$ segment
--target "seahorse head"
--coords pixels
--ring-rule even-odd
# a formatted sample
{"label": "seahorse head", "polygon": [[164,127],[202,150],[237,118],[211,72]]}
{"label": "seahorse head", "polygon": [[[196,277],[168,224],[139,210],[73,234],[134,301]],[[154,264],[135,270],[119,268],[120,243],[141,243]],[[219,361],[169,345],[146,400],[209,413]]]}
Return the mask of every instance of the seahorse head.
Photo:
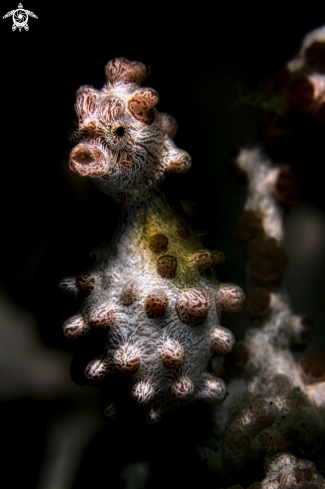
{"label": "seahorse head", "polygon": [[140,87],[147,74],[146,66],[141,63],[128,61],[124,58],[117,58],[110,61],[105,67],[106,83],[101,91],[89,86],[83,86],[77,91],[75,108],[78,119],[78,127],[74,134],[79,142],[71,151],[69,159],[70,169],[79,175],[92,177],[101,190],[109,194],[140,194],[164,179],[165,174],[169,172],[183,173],[191,167],[191,159],[188,153],[177,148],[171,138],[175,136],[177,129],[177,123],[171,116],[159,113],[155,107],[159,100],[159,95],[154,89]]}

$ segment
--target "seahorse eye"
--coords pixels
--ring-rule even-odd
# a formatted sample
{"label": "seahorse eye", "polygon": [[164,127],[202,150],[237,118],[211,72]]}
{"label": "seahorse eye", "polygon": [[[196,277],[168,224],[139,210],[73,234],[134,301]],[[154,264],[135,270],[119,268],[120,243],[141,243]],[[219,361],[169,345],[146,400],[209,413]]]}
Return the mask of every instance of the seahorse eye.
{"label": "seahorse eye", "polygon": [[125,130],[123,126],[117,126],[119,127],[115,128],[114,132],[118,137],[122,138],[124,136],[125,132]]}

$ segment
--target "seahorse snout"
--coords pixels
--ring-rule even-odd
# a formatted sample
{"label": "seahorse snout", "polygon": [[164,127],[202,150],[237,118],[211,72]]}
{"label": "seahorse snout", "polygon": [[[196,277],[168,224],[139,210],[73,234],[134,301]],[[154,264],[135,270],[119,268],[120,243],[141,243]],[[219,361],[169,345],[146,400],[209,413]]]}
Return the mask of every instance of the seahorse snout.
{"label": "seahorse snout", "polygon": [[107,174],[108,168],[108,159],[100,147],[94,144],[80,143],[72,149],[69,158],[69,165],[70,169],[80,176],[100,177]]}

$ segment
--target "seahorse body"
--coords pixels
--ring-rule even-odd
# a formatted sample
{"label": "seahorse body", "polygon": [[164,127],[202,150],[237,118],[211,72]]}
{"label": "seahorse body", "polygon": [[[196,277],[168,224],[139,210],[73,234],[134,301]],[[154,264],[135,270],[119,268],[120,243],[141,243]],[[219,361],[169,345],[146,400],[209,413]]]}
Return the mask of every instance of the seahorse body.
{"label": "seahorse body", "polygon": [[150,88],[139,88],[146,75],[146,67],[141,63],[118,58],[107,63],[105,71],[107,81],[101,91],[87,86],[78,89],[75,108],[79,121],[77,132],[79,142],[70,153],[69,168],[81,176],[90,176],[99,189],[113,197],[121,212],[119,227],[109,243],[93,251],[93,268],[77,278],[63,279],[60,287],[72,291],[81,291],[86,295],[80,311],[64,323],[64,335],[69,338],[86,337],[97,346],[96,353],[85,369],[85,375],[90,383],[99,385],[106,399],[104,414],[107,418],[117,416],[127,394],[136,405],[142,407],[149,422],[156,423],[163,413],[198,400],[216,403],[221,403],[226,394],[225,383],[207,372],[207,366],[214,352],[225,354],[231,349],[234,342],[233,333],[219,325],[221,312],[235,313],[239,311],[244,301],[243,291],[235,284],[220,284],[213,269],[216,255],[203,247],[198,237],[168,202],[161,190],[161,185],[168,172],[184,173],[191,167],[191,159],[188,153],[177,148],[172,140],[177,130],[177,123],[171,116],[159,113],[155,107],[159,99],[157,92]]}

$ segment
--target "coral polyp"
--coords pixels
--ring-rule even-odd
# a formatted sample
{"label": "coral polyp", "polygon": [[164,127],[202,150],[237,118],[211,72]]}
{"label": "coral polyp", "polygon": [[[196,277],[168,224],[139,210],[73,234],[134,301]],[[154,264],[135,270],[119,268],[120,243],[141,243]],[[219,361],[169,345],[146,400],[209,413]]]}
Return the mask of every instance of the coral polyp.
{"label": "coral polyp", "polygon": [[234,340],[232,333],[219,325],[221,312],[237,313],[243,305],[244,295],[240,288],[232,284],[222,285],[216,277],[214,266],[220,263],[220,253],[205,249],[198,236],[169,203],[161,187],[167,173],[184,173],[191,167],[191,157],[187,152],[177,148],[173,140],[178,126],[172,116],[159,113],[155,107],[160,98],[153,88],[140,88],[146,76],[146,67],[141,63],[118,58],[109,62],[105,67],[106,83],[100,91],[87,85],[78,89],[75,108],[79,122],[73,137],[77,143],[70,153],[69,162],[70,169],[81,177],[88,176],[102,192],[112,197],[120,215],[120,219],[115,233],[109,242],[102,245],[92,254],[93,266],[82,275],[63,280],[61,284],[63,291],[84,295],[80,311],[65,322],[63,328],[65,336],[72,339],[82,337],[97,349],[93,357],[84,367],[84,377],[93,385],[98,385],[105,398],[104,416],[116,417],[123,406],[126,393],[131,404],[143,410],[149,422],[157,422],[163,413],[199,401],[219,404],[226,396],[226,387],[222,380],[208,373],[207,368],[213,353],[225,354],[231,350]]}

